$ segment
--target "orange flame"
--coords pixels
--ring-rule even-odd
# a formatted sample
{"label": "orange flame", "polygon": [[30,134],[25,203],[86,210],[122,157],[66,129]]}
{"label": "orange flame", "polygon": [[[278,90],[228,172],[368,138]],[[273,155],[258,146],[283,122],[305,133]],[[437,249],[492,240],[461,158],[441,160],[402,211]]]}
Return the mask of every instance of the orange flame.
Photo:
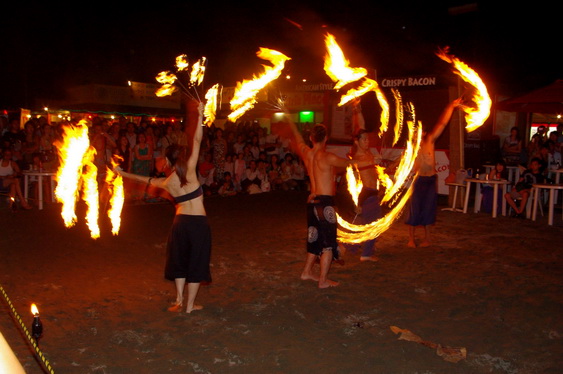
{"label": "orange flame", "polygon": [[177,71],[181,71],[186,70],[189,66],[188,59],[187,61],[187,56],[184,54],[176,57],[176,65]]}
{"label": "orange flame", "polygon": [[477,72],[476,72],[466,64],[452,55],[448,54],[448,48],[440,50],[436,53],[439,58],[453,65],[454,69],[454,73],[461,77],[465,82],[470,84],[476,89],[472,99],[476,105],[476,108],[474,108],[463,106],[462,109],[465,113],[466,124],[466,130],[469,132],[473,131],[481,126],[489,116],[492,103],[487,88]]}
{"label": "orange flame", "polygon": [[338,106],[344,105],[352,100],[362,96],[370,91],[374,91],[379,104],[382,110],[380,117],[381,124],[380,127],[380,136],[387,130],[389,118],[389,105],[381,89],[376,81],[366,77],[368,70],[362,67],[356,68],[349,67],[349,62],[344,55],[343,51],[337,43],[333,35],[327,33],[325,37],[325,43],[327,50],[327,54],[325,55],[324,68],[328,76],[336,83],[334,89],[338,90],[346,85],[363,79],[363,81],[358,87],[349,89],[346,94],[342,96]]}
{"label": "orange flame", "polygon": [[86,221],[93,239],[96,239],[100,237],[100,232],[98,224],[99,210],[99,198],[97,176],[97,168],[93,161],[96,153],[96,149],[90,146],[84,159],[84,165],[82,179],[83,177],[83,198],[88,207],[86,215]]}
{"label": "orange flame", "polygon": [[206,102],[204,109],[204,113],[205,119],[204,124],[209,127],[214,121],[216,117],[216,112],[217,108],[219,84],[216,84],[208,90],[205,96]]}
{"label": "orange flame", "polygon": [[239,118],[247,111],[252,108],[256,102],[256,95],[269,83],[279,77],[284,68],[286,61],[291,59],[280,52],[274,50],[261,47],[257,54],[258,57],[271,62],[273,66],[269,66],[263,65],[265,71],[259,76],[254,76],[252,80],[244,80],[242,83],[238,81],[235,91],[234,96],[230,103],[231,109],[231,113],[227,116],[231,122],[235,122]]}
{"label": "orange flame", "polygon": [[354,82],[359,80],[367,75],[367,70],[364,68],[353,68],[349,67],[349,62],[344,55],[343,51],[337,43],[334,36],[329,33],[325,34],[325,44],[327,48],[327,53],[325,57],[324,69],[327,74],[336,84],[334,89],[338,90],[347,84]]}
{"label": "orange flame", "polygon": [[400,137],[403,125],[404,118],[404,114],[402,101],[402,97],[400,93],[396,88],[392,88],[392,92],[394,96],[395,100],[396,114],[396,121],[394,129],[394,136],[392,145],[395,145],[398,141]]}
{"label": "orange flame", "polygon": [[39,315],[39,312],[37,307],[35,303],[34,302],[31,306],[31,313],[35,316]]}
{"label": "orange flame", "polygon": [[175,74],[168,71],[164,71],[159,73],[156,77],[157,82],[161,83],[163,85],[155,92],[156,96],[161,97],[168,96],[172,94],[177,90],[174,84],[178,78]]}
{"label": "orange flame", "polygon": [[[110,219],[112,226],[112,234],[116,236],[119,232],[121,223],[121,213],[124,202],[124,191],[123,178],[112,170],[108,168],[106,178],[106,183],[110,189],[110,208],[108,211],[108,216]],[[115,167],[117,166],[115,160],[112,160],[112,166]]]}
{"label": "orange flame", "polygon": [[60,161],[60,165],[56,175],[57,183],[55,194],[57,201],[62,203],[62,216],[66,227],[71,227],[76,223],[75,204],[78,197],[78,190],[83,164],[83,159],[90,145],[88,135],[88,128],[85,121],[81,121],[77,126],[67,126],[63,127],[63,139],[62,143],[57,143]]}
{"label": "orange flame", "polygon": [[358,206],[358,201],[359,195],[363,187],[363,184],[360,178],[356,178],[353,165],[349,165],[346,170],[346,177],[348,185],[348,190],[350,194],[355,205]]}
{"label": "orange flame", "polygon": [[193,85],[199,85],[202,83],[204,76],[206,68],[205,64],[206,60],[206,57],[202,57],[202,58],[192,65],[192,70],[190,76],[190,83]]}

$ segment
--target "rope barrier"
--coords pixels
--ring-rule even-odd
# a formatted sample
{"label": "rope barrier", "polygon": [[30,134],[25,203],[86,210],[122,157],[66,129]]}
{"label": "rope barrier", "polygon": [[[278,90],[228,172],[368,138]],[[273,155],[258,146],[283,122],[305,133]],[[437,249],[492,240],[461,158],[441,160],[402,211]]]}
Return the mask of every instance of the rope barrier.
{"label": "rope barrier", "polygon": [[3,287],[0,284],[0,291],[2,294],[16,320],[20,325],[23,331],[29,342],[34,349],[38,357],[41,361],[48,373],[55,374],[51,366],[46,358],[43,354],[38,345],[33,338],[26,327],[9,298]]}

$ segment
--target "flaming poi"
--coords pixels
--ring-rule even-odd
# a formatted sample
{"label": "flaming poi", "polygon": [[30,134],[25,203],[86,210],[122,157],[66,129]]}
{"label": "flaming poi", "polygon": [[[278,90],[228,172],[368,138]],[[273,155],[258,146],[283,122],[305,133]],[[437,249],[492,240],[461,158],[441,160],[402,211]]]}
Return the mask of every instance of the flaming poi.
{"label": "flaming poi", "polygon": [[[57,183],[55,194],[56,200],[62,203],[62,209],[61,214],[66,227],[73,227],[77,220],[75,209],[76,202],[80,196],[80,187],[82,187],[82,196],[87,206],[86,219],[92,238],[97,239],[101,235],[98,224],[99,212],[99,191],[97,179],[98,169],[94,163],[95,150],[90,144],[88,133],[88,127],[86,121],[81,121],[77,126],[63,126],[63,138],[61,142],[56,144],[60,161],[60,165],[56,173]],[[112,178],[111,195],[111,207],[110,216],[112,220],[113,234],[117,235],[119,228],[118,220],[115,216],[120,216],[123,203],[123,191],[122,180],[118,178]],[[108,175],[114,172],[108,169]]]}
{"label": "flaming poi", "polygon": [[485,121],[489,116],[492,103],[486,86],[476,71],[475,71],[465,63],[449,53],[449,48],[445,48],[440,50],[436,53],[439,58],[453,65],[454,69],[454,73],[461,77],[463,81],[470,84],[474,88],[474,92],[472,99],[476,106],[475,108],[464,106],[461,108],[465,112],[466,126],[466,131],[471,132],[483,125]]}
{"label": "flaming poi", "polygon": [[380,136],[387,130],[389,118],[389,105],[384,94],[376,81],[367,77],[367,69],[360,67],[353,68],[349,66],[349,63],[333,35],[328,32],[325,36],[325,44],[327,51],[324,62],[324,69],[328,76],[336,83],[334,89],[338,91],[346,85],[357,82],[362,81],[357,87],[351,88],[342,96],[338,106],[344,105],[354,99],[358,98],[371,91],[374,91],[377,99],[382,111],[380,117]]}
{"label": "flaming poi", "polygon": [[266,85],[279,77],[285,66],[285,62],[291,59],[291,58],[278,51],[261,47],[257,53],[257,57],[271,62],[272,66],[263,65],[264,71],[260,76],[255,75],[252,80],[243,80],[243,82],[237,82],[234,95],[230,102],[231,112],[227,117],[231,122],[235,122],[239,118],[246,112],[254,107],[257,95]]}
{"label": "flaming poi", "polygon": [[[378,236],[390,227],[392,222],[399,217],[412,192],[411,178],[415,160],[419,150],[422,137],[422,129],[420,125],[416,126],[414,121],[407,121],[408,138],[406,146],[400,162],[392,178],[386,173],[384,168],[380,166],[374,166],[378,177],[378,184],[385,189],[381,203],[388,203],[391,209],[384,217],[367,225],[358,225],[348,222],[338,215],[337,217],[339,225],[345,230],[338,230],[339,240],[345,243],[359,243]],[[370,91],[374,92],[382,110],[379,136],[383,135],[388,130],[389,114],[389,105],[383,92],[376,81],[366,77],[368,71],[364,68],[352,68],[332,35],[326,34],[325,41],[327,52],[325,59],[325,70],[328,76],[336,83],[333,89],[338,90],[351,83],[359,82],[358,86],[350,89],[342,96],[338,105],[344,105],[353,99],[358,98]],[[358,206],[358,197],[362,187],[361,181],[356,176],[355,170],[351,165],[346,172],[349,193],[354,203]],[[398,91],[393,91],[396,105],[396,119],[394,139],[393,144],[396,144],[403,129],[403,105],[401,96]],[[407,106],[411,111],[414,119],[414,110],[413,106]]]}

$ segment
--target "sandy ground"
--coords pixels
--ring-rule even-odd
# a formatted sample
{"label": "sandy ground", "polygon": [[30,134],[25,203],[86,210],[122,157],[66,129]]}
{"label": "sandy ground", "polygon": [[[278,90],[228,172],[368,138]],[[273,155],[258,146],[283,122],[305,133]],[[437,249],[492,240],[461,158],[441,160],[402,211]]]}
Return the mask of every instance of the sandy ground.
{"label": "sandy ground", "polygon": [[[342,285],[320,291],[314,282],[299,280],[305,256],[305,193],[290,191],[256,195],[205,199],[213,235],[212,284],[201,288],[198,300],[206,309],[190,315],[169,313],[165,310],[174,297],[173,283],[163,279],[166,238],[174,212],[170,203],[125,205],[122,230],[117,237],[111,236],[107,219],[101,222],[102,238],[91,240],[80,208],[76,228],[64,228],[58,204],[48,204],[44,210],[10,212],[3,204],[0,210],[1,246],[0,283],[30,330],[32,317],[28,309],[33,302],[38,305],[45,330],[39,346],[55,373],[521,373],[563,373],[563,258],[561,210],[556,210],[555,227],[547,226],[547,216],[537,221],[440,211],[432,233],[436,244],[426,248],[407,248],[407,228],[400,219],[379,239],[378,246],[379,263],[360,262],[358,255],[347,254],[344,265],[333,264],[330,275]],[[24,338],[4,299],[0,304],[0,330],[28,373],[44,373]],[[390,329],[391,325],[410,331],[426,341],[448,347],[466,348],[466,358],[454,364],[439,356],[434,347],[402,339]]]}

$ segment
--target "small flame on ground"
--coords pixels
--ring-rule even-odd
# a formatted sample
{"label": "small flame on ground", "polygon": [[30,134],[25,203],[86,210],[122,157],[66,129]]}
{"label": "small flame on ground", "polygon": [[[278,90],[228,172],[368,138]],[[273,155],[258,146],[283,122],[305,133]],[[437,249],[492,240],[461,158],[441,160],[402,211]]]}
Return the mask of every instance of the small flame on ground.
{"label": "small flame on ground", "polygon": [[35,316],[39,315],[39,312],[37,307],[35,303],[34,302],[31,306],[31,313]]}

